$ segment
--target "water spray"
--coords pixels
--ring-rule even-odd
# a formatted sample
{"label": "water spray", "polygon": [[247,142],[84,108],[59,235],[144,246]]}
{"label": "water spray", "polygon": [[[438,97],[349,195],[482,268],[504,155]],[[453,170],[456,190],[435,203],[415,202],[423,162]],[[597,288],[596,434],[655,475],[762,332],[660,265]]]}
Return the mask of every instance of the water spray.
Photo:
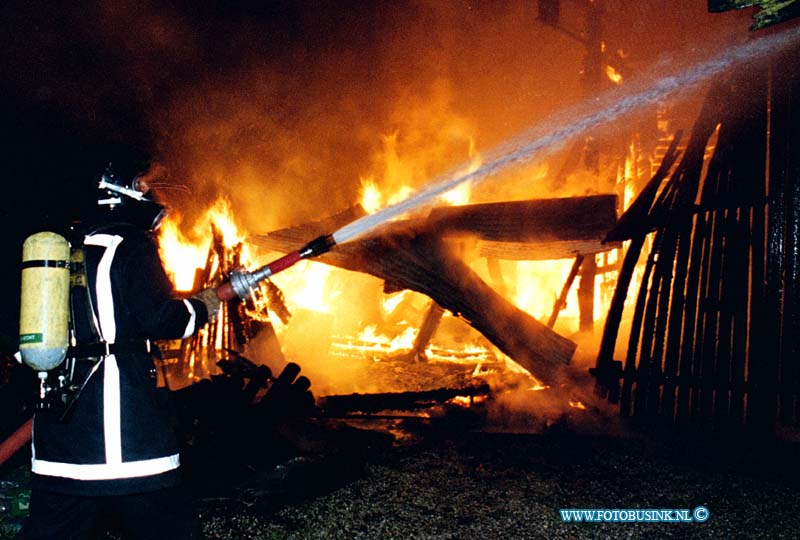
{"label": "water spray", "polygon": [[304,259],[314,258],[328,252],[337,245],[354,239],[374,230],[395,218],[431,204],[441,195],[466,182],[478,183],[502,170],[548,156],[561,148],[567,141],[588,130],[598,128],[640,108],[663,100],[677,91],[691,88],[740,63],[755,62],[798,42],[800,38],[800,26],[763,38],[755,39],[729,49],[712,59],[695,64],[685,71],[676,75],[661,77],[652,85],[637,89],[631,86],[620,96],[619,89],[567,111],[562,111],[537,124],[534,128],[521,133],[489,152],[486,163],[472,172],[463,173],[466,167],[462,165],[436,177],[430,185],[404,200],[345,225],[333,233],[316,238],[303,247],[253,271],[239,270],[233,272],[229,280],[216,290],[221,301],[247,297],[258,283]]}

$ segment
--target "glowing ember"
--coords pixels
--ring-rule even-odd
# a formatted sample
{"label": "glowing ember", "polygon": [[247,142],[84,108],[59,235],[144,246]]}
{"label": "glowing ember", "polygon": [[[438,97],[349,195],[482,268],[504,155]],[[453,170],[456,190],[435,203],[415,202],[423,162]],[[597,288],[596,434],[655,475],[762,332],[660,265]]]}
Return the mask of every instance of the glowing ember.
{"label": "glowing ember", "polygon": [[[442,348],[431,344],[426,349],[425,353],[428,361],[444,361],[454,363],[465,363],[472,364],[476,362],[485,362],[494,361],[495,357],[494,354],[485,348],[475,345],[467,345],[462,348]],[[480,373],[479,364],[476,368],[476,372]]]}
{"label": "glowing ember", "polygon": [[613,66],[606,64],[605,67],[605,73],[609,80],[618,85],[621,85],[623,82],[623,78],[622,74],[617,71]]}
{"label": "glowing ember", "polygon": [[464,407],[468,408],[476,404],[482,403],[486,401],[486,396],[480,395],[476,396],[455,396],[448,402],[454,404]]}
{"label": "glowing ember", "polygon": [[402,333],[392,338],[382,334],[377,333],[377,329],[376,325],[368,325],[355,340],[362,343],[362,350],[382,351],[386,353],[406,351],[410,351],[412,347],[417,334],[417,329],[410,327],[406,328]]}

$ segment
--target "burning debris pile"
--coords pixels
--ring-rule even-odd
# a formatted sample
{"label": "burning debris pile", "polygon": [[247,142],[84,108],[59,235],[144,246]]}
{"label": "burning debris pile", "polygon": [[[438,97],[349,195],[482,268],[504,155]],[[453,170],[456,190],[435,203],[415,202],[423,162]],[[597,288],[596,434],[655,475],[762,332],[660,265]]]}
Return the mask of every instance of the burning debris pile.
{"label": "burning debris pile", "polygon": [[[228,304],[205,336],[174,349],[188,367],[185,383],[219,374],[218,362],[235,352],[277,371],[287,362],[301,363],[318,396],[430,391],[461,388],[503,375],[529,377],[528,387],[557,387],[562,383],[582,339],[587,342],[598,313],[602,315],[620,268],[629,273],[625,280],[636,283],[643,272],[637,261],[620,263],[623,237],[602,242],[616,224],[617,216],[641,190],[659,160],[653,149],[673,136],[667,121],[652,114],[680,89],[687,91],[717,76],[744,55],[758,58],[791,39],[791,35],[738,48],[676,74],[657,74],[651,86],[611,77],[618,90],[546,119],[486,153],[486,163],[475,150],[474,131],[462,118],[447,119],[433,114],[437,106],[402,111],[414,148],[410,164],[401,162],[399,131],[384,137],[384,151],[375,154],[385,170],[380,185],[398,193],[383,193],[381,199],[402,201],[377,210],[354,204],[349,189],[333,190],[340,168],[330,166],[331,178],[323,182],[307,167],[282,169],[269,177],[280,179],[294,175],[303,182],[288,182],[284,185],[329,195],[326,208],[350,205],[346,210],[321,220],[309,211],[315,201],[308,192],[304,213],[285,203],[258,209],[259,225],[269,232],[238,239],[243,252],[201,260],[186,291],[226,279],[236,266],[252,267],[255,257],[244,257],[244,248],[260,250],[258,257],[292,254],[314,237],[334,236],[337,249],[300,264],[254,291],[244,304]],[[242,166],[215,165],[212,159],[207,171],[189,170],[203,177],[197,182],[217,185],[240,173],[242,183],[281,194],[255,162]],[[458,201],[444,199],[468,186],[503,170],[503,189],[473,201],[469,193]],[[542,262],[559,264],[554,285],[521,301],[521,289],[534,283],[542,273],[525,265]],[[453,163],[454,150],[469,140],[469,164],[460,164],[447,182],[418,185]],[[402,203],[424,194],[435,209],[423,217]],[[566,304],[580,323],[578,330],[563,325]],[[393,208],[401,208],[382,221],[368,219]],[[173,256],[162,235],[162,245],[167,265]],[[580,276],[577,301],[572,300],[573,281]],[[247,207],[259,205],[249,192]],[[351,224],[372,223],[358,231]],[[445,98],[441,107],[446,115],[450,107]],[[443,151],[430,141],[444,140]],[[373,175],[361,178],[366,189]],[[336,238],[343,229],[351,234]]]}
{"label": "burning debris pile", "polygon": [[[265,281],[261,286],[252,290],[250,295],[242,301],[238,298],[222,302],[216,317],[209,322],[208,326],[195,335],[173,343],[167,343],[162,351],[162,365],[173,386],[181,386],[188,380],[205,378],[214,372],[214,366],[237,359],[248,343],[259,334],[273,344],[274,330],[269,318],[270,311],[284,323],[288,322],[291,316],[280,289],[270,281]],[[196,268],[191,293],[219,284],[228,277],[232,271],[242,266],[242,243],[226,246],[223,234],[212,223],[211,228],[211,242],[204,267]],[[273,361],[282,361],[283,357],[279,346],[274,346],[268,352]]]}
{"label": "burning debris pile", "polygon": [[[308,415],[331,417],[392,411],[417,412],[449,402],[470,406],[508,388],[544,388],[562,384],[577,344],[552,329],[577,272],[571,271],[550,315],[550,324],[543,324],[507,299],[507,285],[499,261],[574,259],[573,270],[585,259],[618,247],[615,243],[601,244],[602,237],[616,222],[617,197],[613,195],[591,196],[436,207],[428,216],[394,221],[379,232],[345,244],[319,257],[316,266],[325,265],[380,279],[382,286],[370,288],[375,297],[393,295],[401,298],[393,311],[406,314],[389,316],[384,311],[371,311],[360,324],[367,326],[358,334],[339,332],[333,319],[307,309],[290,309],[289,300],[272,280],[263,282],[243,301],[227,301],[206,332],[165,348],[163,364],[174,389],[205,380],[224,384],[242,394],[236,398],[262,411],[261,399],[275,390],[272,374],[299,364],[312,367],[293,384],[308,392],[319,362],[368,383],[360,386],[323,385],[314,408],[305,403],[297,409]],[[247,238],[246,243],[271,253],[296,251],[308,238],[319,236],[365,214],[358,205],[326,219]],[[228,246],[218,228],[212,227],[214,233],[203,268],[194,269],[193,291],[218,283],[243,264],[243,241]],[[314,335],[320,345],[313,349],[319,357],[301,355],[281,340],[311,327],[325,331]],[[470,267],[473,263],[484,257],[492,270],[492,286]],[[390,342],[381,340],[378,335],[394,331],[398,335]],[[162,235],[162,250],[170,243]],[[570,406],[582,408],[578,399]]]}
{"label": "burning debris pile", "polygon": [[[461,317],[513,360],[547,384],[555,380],[559,364],[569,364],[576,345],[512,304],[480,278],[459,254],[472,258],[487,257],[491,260],[555,259],[596,253],[617,246],[601,245],[599,235],[611,228],[616,220],[616,198],[611,196],[602,196],[536,200],[436,208],[427,218],[395,222],[381,232],[347,244],[322,257],[320,261],[351,270],[368,273],[382,279],[385,291],[410,289],[425,294],[433,301],[423,320],[411,353],[418,356],[423,353],[445,309]],[[265,249],[284,251],[296,249],[303,238],[326,226],[359,214],[361,208],[355,208],[324,223],[315,223],[256,237],[252,241]],[[499,274],[496,278],[502,287],[503,277]]]}

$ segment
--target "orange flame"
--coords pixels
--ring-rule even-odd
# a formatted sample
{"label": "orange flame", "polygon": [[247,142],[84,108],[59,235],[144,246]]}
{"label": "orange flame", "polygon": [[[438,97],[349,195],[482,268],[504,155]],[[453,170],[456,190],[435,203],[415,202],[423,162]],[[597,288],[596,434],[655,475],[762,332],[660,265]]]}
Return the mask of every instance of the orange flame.
{"label": "orange flame", "polygon": [[162,224],[159,230],[159,251],[163,264],[177,291],[189,291],[194,287],[195,273],[196,269],[205,266],[208,250],[210,243],[210,238],[205,240],[205,244],[190,242],[180,229],[181,218],[169,216]]}
{"label": "orange flame", "polygon": [[[171,214],[162,222],[158,237],[159,251],[163,264],[177,291],[190,291],[194,287],[195,275],[198,269],[205,268],[207,262],[212,239],[212,227],[220,234],[224,245],[233,246],[243,242],[245,235],[239,232],[239,227],[234,219],[230,203],[226,198],[218,198],[192,226],[188,235],[183,232],[183,217],[180,213]],[[250,258],[246,245],[243,245],[242,263],[248,262]]]}
{"label": "orange flame", "polygon": [[604,68],[605,69],[605,73],[609,80],[613,82],[614,84],[621,85],[624,81],[622,74],[618,71],[612,66],[607,63]]}

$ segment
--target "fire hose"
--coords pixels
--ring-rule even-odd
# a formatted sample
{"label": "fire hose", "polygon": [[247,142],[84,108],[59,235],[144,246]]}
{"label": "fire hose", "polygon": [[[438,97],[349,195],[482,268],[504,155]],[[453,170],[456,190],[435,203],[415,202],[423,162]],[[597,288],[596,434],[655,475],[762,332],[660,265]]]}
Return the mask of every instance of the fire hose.
{"label": "fire hose", "polygon": [[13,456],[21,448],[32,438],[32,427],[33,419],[29,419],[24,423],[5,440],[0,445],[0,466]]}

